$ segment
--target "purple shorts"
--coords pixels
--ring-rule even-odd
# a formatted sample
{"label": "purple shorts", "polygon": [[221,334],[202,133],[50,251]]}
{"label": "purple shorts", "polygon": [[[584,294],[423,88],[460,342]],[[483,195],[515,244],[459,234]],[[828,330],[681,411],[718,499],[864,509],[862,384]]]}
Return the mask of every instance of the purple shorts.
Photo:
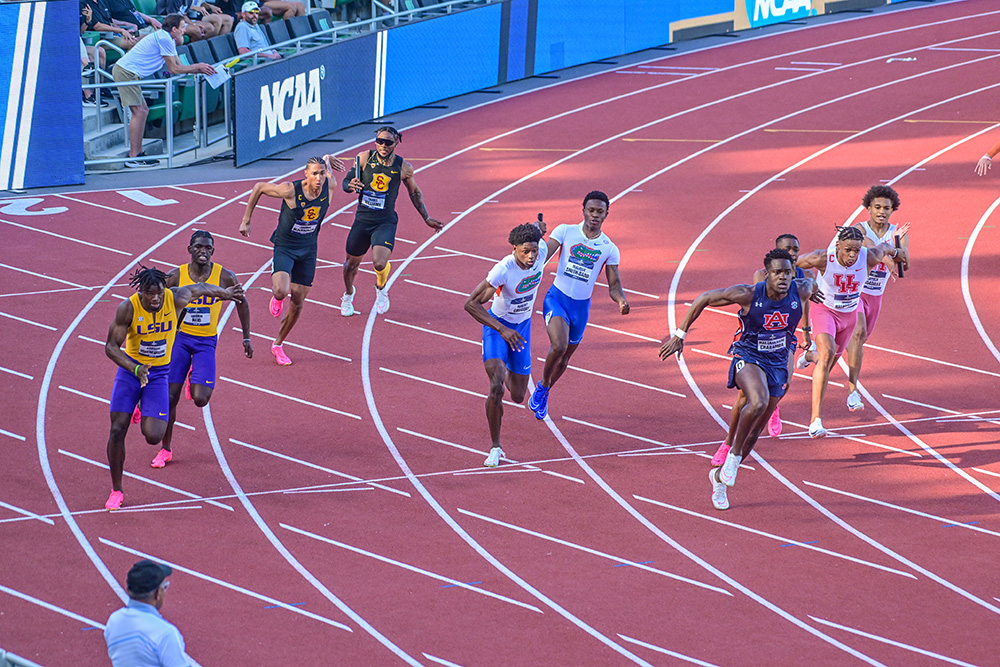
{"label": "purple shorts", "polygon": [[115,377],[110,402],[110,412],[120,412],[130,414],[134,411],[136,405],[141,403],[142,417],[152,417],[166,421],[169,414],[168,365],[149,368],[147,385],[143,388],[134,374],[119,367]]}
{"label": "purple shorts", "polygon": [[176,335],[174,345],[172,349],[168,383],[173,384],[183,384],[190,368],[191,371],[190,383],[205,385],[214,389],[216,374],[216,356],[217,336],[195,336],[179,331]]}

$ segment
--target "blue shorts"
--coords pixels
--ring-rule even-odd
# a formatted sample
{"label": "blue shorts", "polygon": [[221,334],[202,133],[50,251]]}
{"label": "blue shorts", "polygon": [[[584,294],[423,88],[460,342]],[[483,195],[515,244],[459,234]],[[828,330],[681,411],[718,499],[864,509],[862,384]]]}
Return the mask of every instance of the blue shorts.
{"label": "blue shorts", "polygon": [[191,383],[204,385],[214,388],[216,376],[216,356],[217,336],[194,336],[178,330],[172,350],[168,379],[169,384],[184,384],[189,368],[191,372]]}
{"label": "blue shorts", "polygon": [[573,299],[567,296],[553,285],[549,289],[544,297],[543,306],[544,319],[547,326],[552,317],[560,317],[566,321],[570,328],[569,339],[569,345],[576,345],[580,343],[589,318],[591,299],[581,300]]}
{"label": "blue shorts", "polygon": [[148,384],[144,387],[140,387],[139,379],[131,372],[119,367],[115,377],[110,400],[110,412],[120,412],[131,414],[137,405],[141,403],[142,417],[152,417],[167,421],[169,413],[169,399],[168,382],[169,366],[158,366],[149,368],[148,377]]}
{"label": "blue shorts", "polygon": [[736,374],[743,368],[743,364],[752,364],[758,366],[764,373],[767,380],[770,397],[775,398],[783,397],[787,389],[788,377],[788,371],[787,364],[779,366],[766,364],[748,355],[740,357],[734,357],[729,370],[728,388],[738,388],[736,381]]}
{"label": "blue shorts", "polygon": [[521,375],[529,375],[531,366],[530,333],[531,317],[522,322],[514,324],[508,322],[488,312],[505,326],[518,332],[526,342],[520,352],[513,350],[498,332],[490,327],[483,325],[483,361],[494,359],[502,360],[509,372]]}
{"label": "blue shorts", "polygon": [[275,244],[273,252],[273,260],[272,273],[283,272],[289,273],[291,283],[311,287],[315,276],[317,260],[317,250],[315,246],[303,248],[291,248]]}

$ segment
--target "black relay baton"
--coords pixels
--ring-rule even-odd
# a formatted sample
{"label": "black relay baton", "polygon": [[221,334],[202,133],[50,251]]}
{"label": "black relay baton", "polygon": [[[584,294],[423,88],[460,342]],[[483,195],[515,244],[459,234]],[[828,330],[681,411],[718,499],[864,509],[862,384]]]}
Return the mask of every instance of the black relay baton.
{"label": "black relay baton", "polygon": [[[898,275],[900,279],[904,278],[904,270],[901,264],[897,264]],[[897,234],[894,237],[894,244],[895,248],[900,249],[900,238]]]}

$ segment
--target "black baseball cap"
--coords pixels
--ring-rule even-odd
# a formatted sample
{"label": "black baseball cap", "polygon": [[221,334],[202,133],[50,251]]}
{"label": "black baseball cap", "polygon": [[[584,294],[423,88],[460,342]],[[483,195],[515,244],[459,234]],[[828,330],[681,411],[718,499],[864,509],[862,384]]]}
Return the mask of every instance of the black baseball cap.
{"label": "black baseball cap", "polygon": [[135,563],[128,573],[126,582],[128,591],[132,594],[141,596],[146,595],[156,590],[162,583],[164,579],[172,574],[172,569],[168,566],[144,559]]}

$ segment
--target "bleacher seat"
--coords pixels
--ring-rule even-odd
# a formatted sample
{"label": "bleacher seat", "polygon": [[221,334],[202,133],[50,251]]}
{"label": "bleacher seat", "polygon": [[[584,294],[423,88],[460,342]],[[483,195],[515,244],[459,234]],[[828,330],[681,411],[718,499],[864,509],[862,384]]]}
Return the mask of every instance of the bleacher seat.
{"label": "bleacher seat", "polygon": [[208,40],[207,41],[213,55],[215,62],[226,63],[236,58],[238,54],[234,39],[231,33],[223,35],[219,35]]}
{"label": "bleacher seat", "polygon": [[264,26],[264,30],[267,35],[269,42],[273,45],[290,40],[291,37],[285,20],[273,20]]}
{"label": "bleacher seat", "polygon": [[141,13],[150,16],[155,16],[156,0],[133,0],[137,10]]}
{"label": "bleacher seat", "polygon": [[215,59],[208,41],[200,40],[186,45],[189,49],[193,62],[200,63],[214,64],[218,61]]}
{"label": "bleacher seat", "polygon": [[308,37],[314,33],[311,21],[308,16],[304,15],[290,18],[283,21],[287,26],[291,38],[304,38]]}
{"label": "bleacher seat", "polygon": [[321,32],[333,28],[331,14],[325,9],[314,9],[307,16],[312,24],[313,32]]}

